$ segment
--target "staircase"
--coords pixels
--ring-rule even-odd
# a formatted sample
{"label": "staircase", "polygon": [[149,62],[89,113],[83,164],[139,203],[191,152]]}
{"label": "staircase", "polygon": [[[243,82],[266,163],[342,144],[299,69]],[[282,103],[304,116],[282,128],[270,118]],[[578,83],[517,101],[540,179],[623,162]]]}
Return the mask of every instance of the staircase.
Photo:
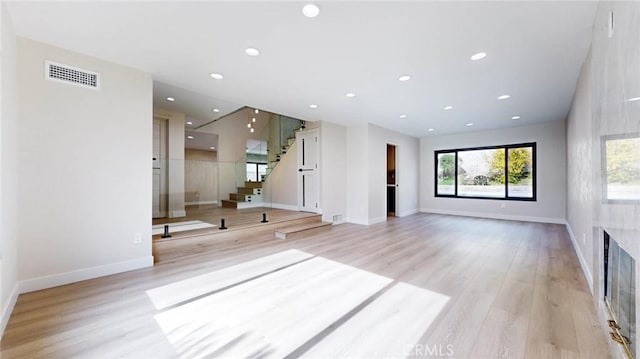
{"label": "staircase", "polygon": [[246,208],[258,207],[262,206],[262,182],[245,181],[244,187],[238,187],[236,193],[229,193],[229,200],[222,200],[222,207],[239,209]]}

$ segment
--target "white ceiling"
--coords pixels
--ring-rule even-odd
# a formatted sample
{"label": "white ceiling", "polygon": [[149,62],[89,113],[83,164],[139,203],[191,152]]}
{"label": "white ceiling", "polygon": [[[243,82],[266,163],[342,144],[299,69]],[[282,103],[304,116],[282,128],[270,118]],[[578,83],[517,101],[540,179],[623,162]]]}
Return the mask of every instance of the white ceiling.
{"label": "white ceiling", "polygon": [[[167,2],[17,2],[7,4],[18,35],[134,67],[152,74],[155,80],[231,104],[245,105],[306,120],[325,120],[348,125],[369,122],[415,136],[461,132],[564,119],[568,113],[580,68],[589,47],[597,2],[336,2],[319,2],[320,16],[312,19],[302,16],[302,2]],[[481,61],[470,61],[469,57],[480,50],[489,55]],[[244,49],[255,46],[262,53],[257,57],[246,56]],[[212,72],[223,73],[225,79],[215,80],[208,76]],[[404,74],[412,75],[411,81],[400,82],[397,77]],[[513,97],[499,102],[497,97],[506,93]],[[347,92],[357,93],[355,98],[344,97]],[[447,105],[455,106],[453,110],[442,110]],[[515,115],[522,116],[519,121],[510,120]],[[318,104],[318,109],[310,109],[309,104]],[[476,126],[465,127],[469,121]]]}

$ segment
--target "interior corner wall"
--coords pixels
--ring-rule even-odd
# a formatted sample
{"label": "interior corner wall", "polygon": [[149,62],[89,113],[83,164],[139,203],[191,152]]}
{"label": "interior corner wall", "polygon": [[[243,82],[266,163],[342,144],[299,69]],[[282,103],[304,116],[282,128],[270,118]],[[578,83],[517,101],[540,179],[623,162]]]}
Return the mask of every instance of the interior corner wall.
{"label": "interior corner wall", "polygon": [[[150,75],[137,70],[27,39],[17,37],[18,124],[18,273],[21,293],[153,265],[151,246],[152,159],[152,80]],[[43,72],[45,59],[101,73],[101,87],[97,90],[46,80]],[[143,244],[134,244],[134,238],[139,235]]]}
{"label": "interior corner wall", "polygon": [[[503,129],[448,135],[423,137],[420,141],[420,207],[422,212],[464,215],[482,217],[556,223],[565,223],[566,205],[566,141],[564,120]],[[536,142],[537,168],[536,180],[537,184],[537,200],[533,202],[529,201],[508,201],[477,199],[435,197],[434,151],[439,150],[525,143]]]}
{"label": "interior corner wall", "polygon": [[368,194],[369,201],[368,216],[369,223],[372,224],[386,221],[387,217],[387,144],[391,144],[396,146],[397,163],[396,168],[396,177],[398,186],[396,191],[398,207],[397,212],[399,216],[405,216],[418,212],[419,172],[419,139],[402,134],[369,123],[368,128],[368,177],[369,181]]}
{"label": "interior corner wall", "polygon": [[18,292],[17,209],[18,188],[17,163],[18,144],[17,139],[17,108],[16,49],[16,38],[11,21],[3,1],[0,5],[0,110],[0,338],[1,338],[17,298]]}
{"label": "interior corner wall", "polygon": [[[321,178],[320,205],[321,203],[323,221],[337,224],[343,222],[346,218],[347,202],[346,198],[347,190],[347,159],[345,155],[347,146],[346,138],[347,134],[347,130],[344,126],[324,121],[320,122],[320,158]],[[337,219],[334,223],[334,216],[338,216],[343,219]]]}

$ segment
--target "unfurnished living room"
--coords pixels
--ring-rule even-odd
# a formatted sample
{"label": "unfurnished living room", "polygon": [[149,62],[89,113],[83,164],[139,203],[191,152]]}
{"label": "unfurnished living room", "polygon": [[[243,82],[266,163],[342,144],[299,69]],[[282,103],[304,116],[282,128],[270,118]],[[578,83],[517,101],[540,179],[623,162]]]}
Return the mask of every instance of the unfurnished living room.
{"label": "unfurnished living room", "polygon": [[1,358],[636,358],[638,347],[637,267],[640,249],[640,2],[622,1],[14,1],[0,0],[0,354]]}

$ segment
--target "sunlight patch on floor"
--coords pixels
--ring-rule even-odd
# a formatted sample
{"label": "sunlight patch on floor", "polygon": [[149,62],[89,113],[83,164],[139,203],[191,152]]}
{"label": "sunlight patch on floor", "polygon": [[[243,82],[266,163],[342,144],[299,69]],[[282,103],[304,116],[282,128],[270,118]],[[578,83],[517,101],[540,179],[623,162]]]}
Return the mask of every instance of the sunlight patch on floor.
{"label": "sunlight patch on floor", "polygon": [[307,358],[335,358],[339,357],[356,358],[403,358],[412,352],[414,346],[448,302],[449,297],[405,283],[397,283],[352,318],[342,325],[303,355]]}
{"label": "sunlight patch on floor", "polygon": [[271,255],[263,257],[219,270],[193,277],[149,290],[146,292],[149,297],[157,309],[163,309],[229,286],[257,276],[262,275],[294,263],[314,257],[312,255],[295,249],[291,249]]}

